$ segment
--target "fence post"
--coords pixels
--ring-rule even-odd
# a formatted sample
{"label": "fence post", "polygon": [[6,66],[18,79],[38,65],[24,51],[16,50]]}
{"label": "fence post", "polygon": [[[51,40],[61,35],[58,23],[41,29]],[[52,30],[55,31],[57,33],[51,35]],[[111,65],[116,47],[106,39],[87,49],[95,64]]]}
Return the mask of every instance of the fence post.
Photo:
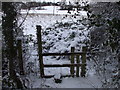
{"label": "fence post", "polygon": [[[70,70],[72,77],[74,77],[74,66],[72,66],[71,65]],[[74,55],[72,54],[71,57],[71,64],[74,64]],[[75,48],[73,47],[71,47],[71,53],[73,53],[74,53]]]}
{"label": "fence post", "polygon": [[20,75],[24,75],[23,60],[22,53],[22,43],[21,39],[18,39],[17,41],[18,53],[19,66],[20,71]]}
{"label": "fence post", "polygon": [[86,50],[87,48],[86,47],[82,47],[82,52],[84,53],[80,56],[83,56],[81,57],[82,61],[81,72],[81,77],[85,77],[86,71]]}
{"label": "fence post", "polygon": [[[79,77],[79,66],[77,66],[76,69],[76,76]],[[79,55],[77,55],[76,58],[77,64],[81,63],[80,62]]]}
{"label": "fence post", "polygon": [[42,49],[42,45],[41,32],[41,26],[39,25],[36,26],[37,30],[37,36],[38,48],[39,62],[40,67],[39,65],[40,69],[40,76],[43,77],[44,75],[44,69],[43,62]]}

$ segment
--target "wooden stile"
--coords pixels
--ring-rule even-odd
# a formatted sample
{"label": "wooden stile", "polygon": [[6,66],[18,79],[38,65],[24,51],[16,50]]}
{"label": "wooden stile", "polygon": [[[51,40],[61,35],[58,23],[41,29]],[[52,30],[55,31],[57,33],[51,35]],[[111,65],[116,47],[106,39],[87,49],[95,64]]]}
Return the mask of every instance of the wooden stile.
{"label": "wooden stile", "polygon": [[[76,66],[76,76],[79,77],[80,76],[79,73],[79,68],[81,65],[81,75],[82,77],[85,76],[86,72],[86,47],[84,47],[82,48],[82,52],[75,52],[74,53],[75,49],[74,47],[71,47],[71,52],[69,53],[42,53],[42,47],[41,32],[41,26],[38,25],[36,26],[37,30],[37,35],[38,49],[39,62],[40,64],[39,63],[40,67],[40,74],[42,78],[47,78],[54,77],[54,75],[44,75],[44,68],[48,68],[51,67],[49,68],[54,67],[70,67],[70,75],[66,75],[62,77],[66,77],[70,76],[74,77],[75,75],[74,76],[75,71],[74,70]],[[55,64],[51,65],[53,64],[48,64],[44,65],[43,62],[43,56],[72,56],[70,58],[71,64]],[[80,61],[79,57],[81,54],[82,58],[81,57],[82,61],[80,65]],[[76,65],[74,59],[74,58],[76,55]]]}

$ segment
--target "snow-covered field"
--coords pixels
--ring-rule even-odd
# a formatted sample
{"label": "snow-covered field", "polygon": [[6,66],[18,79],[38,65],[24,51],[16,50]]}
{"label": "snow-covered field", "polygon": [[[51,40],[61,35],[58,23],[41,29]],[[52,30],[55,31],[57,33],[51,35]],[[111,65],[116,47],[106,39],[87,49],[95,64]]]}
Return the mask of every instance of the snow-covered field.
{"label": "snow-covered field", "polygon": [[[75,17],[67,14],[67,17],[66,15],[66,11],[59,12],[59,10],[55,9],[55,15],[52,15],[53,11],[54,10],[49,7],[44,7],[47,9],[45,10],[38,10],[40,11],[31,10],[24,23],[23,22],[24,34],[30,35],[31,34],[35,36],[34,39],[36,42],[36,25],[41,25],[42,27],[42,34],[43,48],[43,52],[61,52],[59,53],[65,52],[69,52],[71,47],[74,46],[76,49],[76,51],[81,51],[81,48],[87,40],[89,40],[89,38],[87,38],[87,36],[89,32],[83,24],[79,23],[76,22],[84,17],[86,18],[86,16],[85,11],[81,11],[82,15],[81,13],[80,15]],[[102,86],[101,80],[96,76],[96,72],[95,71],[92,67],[92,62],[91,64],[88,60],[87,62],[88,66],[87,67],[87,74],[85,78],[79,77],[78,79],[77,77],[73,78],[72,77],[68,78],[62,78],[62,82],[58,84],[56,82],[55,84],[54,78],[46,79],[39,78],[39,63],[37,55],[36,57],[37,51],[37,47],[34,47],[33,43],[30,47],[31,56],[27,62],[32,62],[34,66],[32,67],[34,72],[36,72],[36,75],[30,74],[30,76],[29,77],[32,82],[32,87],[35,88],[77,88],[97,88]],[[52,57],[44,57],[44,64],[66,64],[70,63],[69,57],[54,57],[50,56]],[[61,74],[63,75],[70,74],[69,70],[71,70],[68,68],[46,68],[45,70],[45,74],[48,75],[57,75]],[[20,13],[24,14],[21,16],[25,17],[26,10],[25,12],[24,10]],[[23,19],[21,17],[19,23],[22,22]],[[31,13],[34,13],[34,15],[32,14]]]}
{"label": "snow-covered field", "polygon": [[[72,17],[71,15],[73,14],[74,16],[74,13],[77,11],[72,12],[74,11],[70,11],[73,13],[70,14],[68,14],[66,10],[59,10],[60,7],[56,6],[55,5],[54,16],[53,14],[53,10],[54,6],[45,6],[45,8],[44,6],[45,10],[31,10],[30,9],[29,14],[26,19],[23,25],[24,27],[24,33],[28,35],[29,34],[36,35],[36,25],[41,25],[43,29],[45,29],[50,26],[57,22],[65,22],[69,21],[67,22],[73,22],[71,21],[76,22],[78,17],[80,20],[84,17],[85,18],[87,17],[87,13],[84,11],[80,11],[80,16],[76,16],[76,20],[73,15]],[[21,23],[23,19],[26,15],[27,14],[27,10],[21,10],[22,17],[23,18],[19,20],[19,23]],[[67,14],[67,18],[65,18],[66,16]]]}
{"label": "snow-covered field", "polygon": [[[58,15],[74,15],[76,13],[77,15],[77,11],[76,8],[73,12],[72,10],[71,13],[72,14],[68,13],[68,10],[59,10],[60,8],[60,6],[43,6],[42,8],[45,10],[37,10],[38,7],[34,8],[33,10],[29,10],[29,14],[36,14],[34,15],[39,14],[45,14],[43,15],[47,14],[51,14],[54,15],[52,14]],[[87,13],[84,11],[79,11],[81,15],[87,16]],[[28,10],[21,10],[22,15],[23,14],[26,14]]]}

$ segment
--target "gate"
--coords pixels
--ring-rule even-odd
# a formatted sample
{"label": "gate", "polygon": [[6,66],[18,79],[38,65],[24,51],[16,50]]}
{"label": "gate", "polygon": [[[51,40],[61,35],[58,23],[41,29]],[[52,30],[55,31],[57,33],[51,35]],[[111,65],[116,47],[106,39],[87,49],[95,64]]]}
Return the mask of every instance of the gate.
{"label": "gate", "polygon": [[[41,26],[38,25],[36,26],[37,30],[37,37],[38,49],[39,63],[40,67],[39,65],[40,69],[40,76],[43,78],[47,78],[54,77],[54,75],[45,75],[44,72],[44,68],[55,67],[70,67],[70,75],[65,75],[61,77],[66,77],[73,76],[71,77],[77,76],[78,78],[81,74],[81,77],[85,77],[86,71],[86,47],[82,47],[82,52],[75,52],[74,53],[75,49],[74,47],[71,47],[71,52],[69,53],[42,53],[42,45],[41,30]],[[71,64],[61,64],[63,65],[59,64],[43,64],[43,56],[70,56],[70,58]],[[79,74],[80,67],[79,69],[80,66],[81,68],[81,73]],[[81,57],[81,64],[80,61],[80,55]],[[76,68],[76,75],[75,72],[75,66]],[[76,64],[75,61],[75,56],[76,58]]]}

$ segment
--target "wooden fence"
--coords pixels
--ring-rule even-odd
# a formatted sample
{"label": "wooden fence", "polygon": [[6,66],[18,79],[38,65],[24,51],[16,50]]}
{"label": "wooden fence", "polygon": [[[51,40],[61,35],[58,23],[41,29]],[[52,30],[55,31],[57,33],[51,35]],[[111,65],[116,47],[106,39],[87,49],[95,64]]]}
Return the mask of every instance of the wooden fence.
{"label": "wooden fence", "polygon": [[19,71],[20,75],[24,75],[25,74],[24,71],[23,63],[23,59],[22,46],[22,41],[23,40],[19,39],[17,41],[17,47],[18,51],[17,49],[18,55],[18,59],[19,67],[20,73]]}
{"label": "wooden fence", "polygon": [[[72,76],[72,77],[76,76],[79,77],[80,75],[79,76],[80,65],[81,67],[81,74],[80,72],[82,78],[83,77],[85,77],[86,71],[86,47],[84,47],[82,48],[82,52],[75,52],[74,53],[75,49],[74,47],[71,47],[71,52],[69,53],[42,53],[42,45],[41,30],[41,26],[38,25],[36,26],[37,30],[37,35],[38,49],[39,62],[40,64],[39,63],[40,67],[39,65],[40,69],[40,74],[43,79],[43,77],[46,78],[54,77],[54,75],[45,75],[44,72],[44,68],[55,67],[70,67],[70,75],[61,76],[63,77]],[[45,64],[47,65],[43,64],[43,56],[70,56],[71,64],[61,64],[63,65],[59,64],[53,64],[55,65],[49,64]],[[80,55],[81,57],[81,65],[80,63]],[[76,65],[75,62],[75,56],[76,58]],[[76,68],[76,75],[75,72],[75,66]]]}

